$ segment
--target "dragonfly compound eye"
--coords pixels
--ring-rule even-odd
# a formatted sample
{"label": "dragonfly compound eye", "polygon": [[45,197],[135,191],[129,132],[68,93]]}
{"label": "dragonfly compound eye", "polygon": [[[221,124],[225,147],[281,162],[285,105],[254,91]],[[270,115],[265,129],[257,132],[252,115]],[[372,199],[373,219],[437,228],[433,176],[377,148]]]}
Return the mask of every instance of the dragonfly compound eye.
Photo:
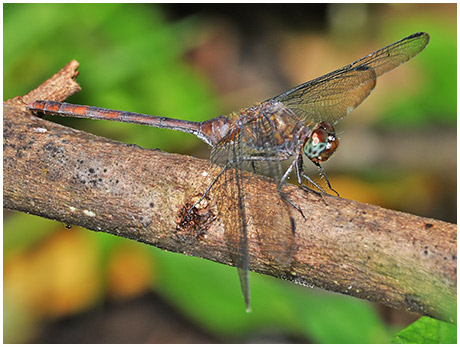
{"label": "dragonfly compound eye", "polygon": [[335,131],[332,125],[324,121],[317,124],[312,132],[311,136],[307,140],[304,148],[304,152],[307,157],[315,163],[317,163],[325,161],[334,153],[338,146],[338,139],[335,134]]}

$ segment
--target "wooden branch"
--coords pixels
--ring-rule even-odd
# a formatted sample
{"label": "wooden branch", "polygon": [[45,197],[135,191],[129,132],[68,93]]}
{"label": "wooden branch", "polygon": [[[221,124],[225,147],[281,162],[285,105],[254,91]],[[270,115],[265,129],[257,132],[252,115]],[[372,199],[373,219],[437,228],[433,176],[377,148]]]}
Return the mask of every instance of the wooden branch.
{"label": "wooden branch", "polygon": [[68,97],[80,91],[81,89],[75,79],[78,75],[78,70],[79,64],[76,60],[72,60],[63,68],[59,72],[43,83],[37,88],[29,92],[27,95],[23,96],[23,101],[27,103],[40,99],[45,100],[63,101]]}
{"label": "wooden branch", "polygon": [[[218,172],[206,161],[120,143],[66,127],[38,118],[28,112],[25,103],[37,99],[62,100],[79,89],[74,80],[78,63],[72,62],[47,82],[23,98],[18,97],[4,102],[4,207],[132,239],[172,251],[200,257],[231,265],[231,261],[224,236],[224,226],[218,214],[213,189],[189,222],[184,219],[187,210],[201,195]],[[293,186],[288,186],[289,198],[305,212],[306,220],[295,210],[292,215],[296,226],[295,239],[295,251],[290,266],[281,266],[272,261],[261,246],[259,231],[251,223],[248,232],[251,260],[251,270],[296,282],[315,286],[451,322],[456,322],[456,225],[428,218],[424,218],[336,197],[325,197],[324,201]],[[250,222],[262,217],[276,216],[278,207],[273,202],[274,185],[266,180],[255,176],[246,182],[246,188],[250,196]]]}

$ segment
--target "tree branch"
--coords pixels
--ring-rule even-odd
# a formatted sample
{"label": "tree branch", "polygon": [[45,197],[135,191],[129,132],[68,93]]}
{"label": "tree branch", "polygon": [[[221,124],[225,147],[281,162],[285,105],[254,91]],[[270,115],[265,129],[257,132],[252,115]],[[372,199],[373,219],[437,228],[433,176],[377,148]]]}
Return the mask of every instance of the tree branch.
{"label": "tree branch", "polygon": [[[26,103],[38,99],[62,100],[80,89],[74,80],[78,63],[73,61],[44,84],[22,98],[18,97],[4,102],[4,207],[132,239],[172,251],[200,257],[232,265],[224,235],[224,227],[218,215],[213,189],[201,204],[191,220],[185,221],[186,212],[205,190],[220,170],[210,167],[207,161],[120,143],[66,127],[35,117],[26,109]],[[451,322],[456,322],[456,225],[428,218],[424,218],[336,197],[326,197],[322,200],[293,186],[288,186],[289,198],[306,213],[306,220],[297,212],[292,213],[296,226],[295,239],[295,253],[289,268],[280,266],[269,259],[260,245],[258,232],[250,223],[248,233],[251,262],[251,270],[300,283],[308,284]],[[276,189],[269,181],[253,176],[245,183],[251,200],[249,215],[257,216],[277,215],[277,208],[269,197]]]}

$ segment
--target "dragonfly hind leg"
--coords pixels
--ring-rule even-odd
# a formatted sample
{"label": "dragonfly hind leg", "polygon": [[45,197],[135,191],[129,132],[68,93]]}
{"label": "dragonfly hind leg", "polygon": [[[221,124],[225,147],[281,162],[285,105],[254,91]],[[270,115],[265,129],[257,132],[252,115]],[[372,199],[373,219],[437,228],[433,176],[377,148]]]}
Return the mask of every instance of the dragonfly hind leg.
{"label": "dragonfly hind leg", "polygon": [[[316,183],[311,178],[304,174],[303,169],[303,161],[301,155],[299,160],[299,158],[295,161],[296,171],[297,178],[299,186],[306,191],[313,193],[320,197],[323,201],[326,206],[328,206],[328,204],[325,200],[322,194],[329,195],[329,194]],[[303,183],[303,178],[305,179],[313,185],[319,190],[317,191],[307,186]],[[333,190],[324,172],[321,167],[321,172],[323,173],[326,178],[326,182],[328,182],[329,187]]]}
{"label": "dragonfly hind leg", "polygon": [[301,208],[298,206],[293,202],[282,192],[280,188],[279,187],[278,191],[282,199],[283,199],[287,202],[299,212],[304,219],[305,221],[306,219],[306,218]]}
{"label": "dragonfly hind leg", "polygon": [[200,198],[199,200],[192,205],[187,212],[187,216],[190,216],[194,208],[205,199],[211,189],[218,180],[227,169],[229,164],[227,163],[222,169],[219,173],[214,179]]}

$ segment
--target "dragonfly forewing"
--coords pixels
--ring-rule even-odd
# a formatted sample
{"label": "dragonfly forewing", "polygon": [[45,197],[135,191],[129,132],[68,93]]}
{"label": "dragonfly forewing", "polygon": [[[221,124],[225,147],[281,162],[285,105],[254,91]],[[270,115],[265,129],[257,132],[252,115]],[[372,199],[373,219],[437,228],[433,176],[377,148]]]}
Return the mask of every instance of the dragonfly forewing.
{"label": "dragonfly forewing", "polygon": [[297,86],[269,100],[281,102],[292,110],[307,124],[326,121],[334,125],[360,104],[370,93],[374,87],[376,78],[406,62],[422,51],[429,42],[429,35],[425,33],[416,33],[368,55],[351,64],[320,77]]}

